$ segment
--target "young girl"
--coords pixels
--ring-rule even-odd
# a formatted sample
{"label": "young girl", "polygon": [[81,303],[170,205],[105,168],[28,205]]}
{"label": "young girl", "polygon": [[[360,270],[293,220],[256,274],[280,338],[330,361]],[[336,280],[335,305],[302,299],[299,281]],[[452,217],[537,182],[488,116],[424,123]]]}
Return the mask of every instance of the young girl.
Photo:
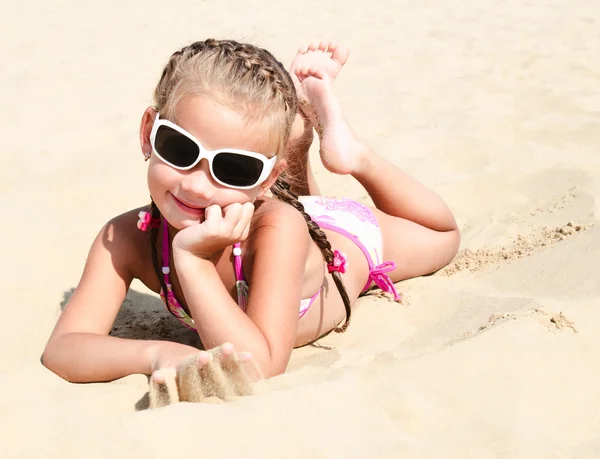
{"label": "young girl", "polygon": [[[459,246],[459,232],[450,210],[436,194],[361,143],[344,119],[331,88],[331,81],[347,57],[347,51],[324,42],[301,50],[290,73],[266,50],[232,41],[210,40],[190,45],[171,55],[155,91],[155,106],[145,110],[140,129],[141,151],[149,162],[147,178],[152,201],[150,206],[135,209],[113,218],[101,230],[91,248],[81,280],[47,343],[42,362],[51,370],[71,382],[107,381],[136,373],[151,375],[151,395],[156,405],[179,400],[201,400],[204,396],[248,393],[245,376],[253,363],[266,378],[283,373],[294,347],[304,345],[333,330],[344,331],[350,322],[351,308],[360,295],[375,285],[400,298],[392,283],[436,271],[451,261]],[[174,342],[126,340],[108,334],[134,277],[161,294],[169,311],[185,326],[196,330],[207,352]],[[298,93],[302,112],[319,133],[323,165],[332,173],[352,175],[368,192],[376,206],[372,209],[350,199],[319,197],[307,160],[312,131],[310,123],[288,146],[298,110]],[[291,172],[305,171],[293,188],[289,186],[284,173],[289,159]],[[314,195],[298,197],[296,191]]]}

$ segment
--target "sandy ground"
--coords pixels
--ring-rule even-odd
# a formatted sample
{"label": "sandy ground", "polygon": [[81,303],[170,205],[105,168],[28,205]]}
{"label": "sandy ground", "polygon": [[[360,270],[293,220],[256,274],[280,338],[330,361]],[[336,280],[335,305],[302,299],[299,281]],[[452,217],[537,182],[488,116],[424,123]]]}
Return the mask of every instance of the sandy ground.
{"label": "sandy ground", "polygon": [[[600,185],[600,3],[593,1],[391,1],[269,2],[211,1],[143,2],[107,0],[100,2],[22,0],[4,8],[0,20],[2,161],[0,187],[3,208],[1,296],[4,307],[0,343],[4,350],[0,375],[0,456],[14,458],[199,457],[314,458],[600,458],[600,310],[598,197]],[[137,140],[137,128],[165,60],[179,46],[208,37],[244,39],[271,49],[287,66],[301,44],[322,36],[345,42],[353,52],[335,86],[351,124],[374,148],[438,191],[453,208],[463,234],[461,254],[444,272],[398,284],[406,299],[402,306],[376,294],[362,298],[349,331],[296,351],[286,374],[263,385],[258,395],[224,404],[179,404],[165,409],[147,410],[147,377],[137,375],[107,384],[70,385],[40,365],[40,354],[65,301],[76,286],[92,239],[102,224],[112,216],[148,201],[144,166]],[[135,283],[115,326],[121,336],[186,336],[153,294]],[[324,192],[368,200],[360,188],[347,177],[330,177],[318,166],[316,175]]]}

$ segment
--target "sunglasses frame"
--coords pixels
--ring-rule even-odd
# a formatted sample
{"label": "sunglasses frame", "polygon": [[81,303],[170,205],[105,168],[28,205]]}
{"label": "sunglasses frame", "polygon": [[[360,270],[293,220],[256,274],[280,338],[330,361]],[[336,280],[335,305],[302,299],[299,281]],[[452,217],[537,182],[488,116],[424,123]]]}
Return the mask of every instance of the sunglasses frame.
{"label": "sunglasses frame", "polygon": [[[176,169],[184,171],[192,169],[203,159],[207,159],[211,176],[217,183],[228,188],[245,190],[254,188],[262,183],[268,178],[276,163],[277,157],[275,154],[271,159],[262,154],[244,150],[228,148],[211,151],[205,148],[194,136],[184,129],[168,120],[160,118],[158,112],[150,134],[150,141],[154,154],[164,163]],[[260,176],[254,184],[250,186],[236,186],[223,182],[216,177],[213,170],[213,159],[220,153],[230,153],[253,158],[261,161],[263,165],[263,169]],[[155,144],[156,136],[160,126],[166,126],[178,132],[194,142],[198,147],[199,154],[197,158],[190,166],[182,167],[174,165],[163,157],[157,150]]]}

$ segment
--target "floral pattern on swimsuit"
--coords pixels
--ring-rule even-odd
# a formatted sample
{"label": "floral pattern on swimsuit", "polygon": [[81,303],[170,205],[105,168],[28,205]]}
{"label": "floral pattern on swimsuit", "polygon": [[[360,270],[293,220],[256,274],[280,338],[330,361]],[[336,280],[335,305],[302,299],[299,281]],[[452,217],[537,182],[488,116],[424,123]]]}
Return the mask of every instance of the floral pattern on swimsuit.
{"label": "floral pattern on swimsuit", "polygon": [[176,298],[173,292],[171,284],[166,284],[167,290],[167,296],[166,300],[163,290],[160,291],[160,296],[170,313],[178,319],[183,325],[189,329],[196,331],[195,325],[193,319],[187,314],[183,308],[179,303]]}
{"label": "floral pattern on swimsuit", "polygon": [[334,198],[322,196],[318,197],[315,197],[313,202],[321,206],[328,211],[340,211],[352,214],[362,222],[367,222],[376,227],[380,227],[375,216],[369,208],[361,203],[351,199],[345,198]]}

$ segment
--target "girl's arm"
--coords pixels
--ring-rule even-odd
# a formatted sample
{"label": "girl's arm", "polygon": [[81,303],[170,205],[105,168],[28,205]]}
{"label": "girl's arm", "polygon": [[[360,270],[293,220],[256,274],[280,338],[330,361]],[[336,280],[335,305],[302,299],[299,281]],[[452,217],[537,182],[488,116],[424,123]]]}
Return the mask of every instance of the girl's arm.
{"label": "girl's arm", "polygon": [[73,382],[88,382],[113,380],[131,374],[139,373],[150,374],[153,362],[166,345],[176,351],[197,352],[194,348],[173,343],[131,340],[107,336],[117,315],[133,277],[128,263],[135,249],[127,237],[129,233],[125,225],[131,224],[135,229],[135,222],[125,214],[113,220],[103,227],[92,245],[81,280],[59,319],[45,349],[42,360],[45,366],[66,380]]}
{"label": "girl's arm", "polygon": [[204,346],[209,349],[230,341],[238,350],[251,352],[266,378],[285,372],[296,338],[299,308],[302,292],[302,283],[309,242],[305,220],[294,208],[277,202],[279,208],[276,212],[263,214],[253,230],[251,243],[254,256],[251,272],[245,272],[251,283],[246,312],[241,310],[224,286],[212,262],[185,252],[174,251],[174,261],[185,298]]}

